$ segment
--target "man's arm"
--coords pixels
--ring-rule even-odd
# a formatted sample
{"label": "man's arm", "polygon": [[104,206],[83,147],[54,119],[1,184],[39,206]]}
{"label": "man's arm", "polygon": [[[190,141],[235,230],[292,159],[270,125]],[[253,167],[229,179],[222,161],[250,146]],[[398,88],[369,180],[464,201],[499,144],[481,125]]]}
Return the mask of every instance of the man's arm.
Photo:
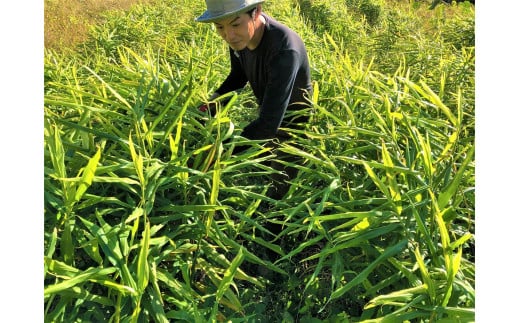
{"label": "man's arm", "polygon": [[[234,52],[230,47],[230,57],[231,67],[230,72],[224,82],[220,86],[208,99],[208,101],[212,101],[221,96],[227,93],[244,87],[247,83],[247,78],[242,69],[240,62],[236,56],[235,57]],[[205,113],[209,110],[210,115],[213,117],[216,113],[216,104],[211,102],[209,103],[200,105],[199,110],[204,113]],[[225,101],[221,104],[225,104],[227,101]]]}
{"label": "man's arm", "polygon": [[269,78],[264,93],[263,101],[260,107],[259,117],[244,128],[242,135],[249,139],[266,139],[274,137],[284,117],[293,89],[298,69],[300,65],[298,52],[292,50],[285,50],[272,57],[269,63]]}
{"label": "man's arm", "polygon": [[233,50],[230,47],[230,61],[231,67],[230,72],[225,80],[221,85],[216,91],[216,93],[220,93],[222,95],[235,90],[243,88],[247,83],[247,78],[243,70],[239,60],[235,55]]}

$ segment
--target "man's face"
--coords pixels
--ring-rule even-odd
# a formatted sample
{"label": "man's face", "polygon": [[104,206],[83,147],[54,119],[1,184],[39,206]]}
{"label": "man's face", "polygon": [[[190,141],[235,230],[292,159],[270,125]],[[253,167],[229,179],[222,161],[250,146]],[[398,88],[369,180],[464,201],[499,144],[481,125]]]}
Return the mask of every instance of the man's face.
{"label": "man's face", "polygon": [[215,24],[218,34],[224,39],[233,50],[242,50],[249,44],[253,37],[255,32],[253,18],[246,13],[242,13],[242,14],[228,18],[216,21]]}

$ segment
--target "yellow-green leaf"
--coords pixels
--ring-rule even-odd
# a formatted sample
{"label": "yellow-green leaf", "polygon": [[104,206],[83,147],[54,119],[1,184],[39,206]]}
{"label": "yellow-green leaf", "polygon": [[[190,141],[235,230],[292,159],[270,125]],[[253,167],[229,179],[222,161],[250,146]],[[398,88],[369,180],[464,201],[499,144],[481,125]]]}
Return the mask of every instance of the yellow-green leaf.
{"label": "yellow-green leaf", "polygon": [[89,161],[86,167],[84,168],[83,173],[78,186],[76,190],[75,197],[76,202],[80,200],[88,188],[92,183],[95,173],[97,167],[100,159],[101,154],[101,150],[99,146],[95,154]]}

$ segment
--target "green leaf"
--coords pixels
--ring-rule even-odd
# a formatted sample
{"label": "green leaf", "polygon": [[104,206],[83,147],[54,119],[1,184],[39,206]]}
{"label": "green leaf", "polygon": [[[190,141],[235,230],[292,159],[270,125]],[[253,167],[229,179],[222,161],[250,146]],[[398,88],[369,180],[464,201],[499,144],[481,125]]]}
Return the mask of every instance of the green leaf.
{"label": "green leaf", "polygon": [[67,277],[74,276],[80,272],[80,270],[65,263],[51,258],[46,256],[45,258],[44,256],[44,262],[45,266],[47,266],[49,272],[57,276],[62,276]]}
{"label": "green leaf", "polygon": [[436,286],[430,276],[421,255],[419,248],[417,247],[414,251],[415,257],[420,270],[421,274],[422,277],[429,294],[430,300],[434,305],[436,301]]}
{"label": "green leaf", "polygon": [[371,300],[369,302],[365,307],[365,310],[376,306],[387,305],[391,305],[395,302],[407,302],[409,301],[418,294],[425,294],[429,288],[425,285],[427,284],[422,284],[422,285],[392,292],[388,294],[378,296]]}
{"label": "green leaf", "polygon": [[111,267],[109,268],[91,268],[79,273],[73,277],[71,277],[57,284],[50,285],[44,289],[44,297],[48,297],[51,295],[70,288],[78,284],[80,284],[92,278],[100,278],[108,275],[116,271],[116,268]]}
{"label": "green leaf", "polygon": [[84,66],[84,68],[88,70],[91,73],[99,80],[100,80],[105,87],[108,88],[111,93],[122,103],[130,110],[133,110],[131,105],[130,105],[126,99],[124,99],[122,95],[121,95],[112,87],[100,77],[100,76],[87,66]]}
{"label": "green leaf", "polygon": [[123,279],[124,284],[129,286],[133,290],[137,289],[136,283],[129,270],[119,246],[117,232],[111,230],[107,232],[102,228],[91,222],[81,217],[79,218],[91,233],[96,237],[101,248],[105,256],[112,264],[118,268]]}
{"label": "green leaf", "polygon": [[75,251],[74,243],[72,237],[72,230],[74,223],[73,219],[65,221],[63,231],[60,242],[60,249],[63,259],[67,264],[72,265],[74,258],[74,249]]}
{"label": "green leaf", "polygon": [[458,170],[455,176],[446,189],[439,194],[438,199],[438,207],[442,210],[448,205],[450,201],[460,188],[460,184],[466,175],[467,174],[466,169],[468,167],[469,163],[473,161],[473,157],[475,149],[475,146],[471,146],[468,152]]}
{"label": "green leaf", "polygon": [[57,228],[55,227],[52,232],[51,235],[51,240],[47,249],[46,256],[50,258],[52,258],[53,255],[55,251],[55,249],[57,242],[58,239],[56,238],[58,237],[57,232]]}
{"label": "green leaf", "polygon": [[80,200],[88,188],[91,184],[95,174],[96,168],[99,162],[101,154],[101,150],[99,146],[95,154],[89,161],[87,165],[83,171],[83,174],[79,183],[79,185],[76,190],[75,197],[76,202]]}
{"label": "green leaf", "polygon": [[141,246],[138,259],[137,268],[137,287],[139,292],[142,294],[148,285],[149,279],[149,274],[148,253],[150,238],[150,226],[149,222],[146,222],[141,242]]}
{"label": "green leaf", "polygon": [[364,162],[363,163],[363,164],[367,172],[367,173],[379,189],[384,193],[387,198],[387,199],[391,201],[392,199],[388,186],[384,184],[382,180],[378,177],[368,163]]}
{"label": "green leaf", "polygon": [[469,233],[465,233],[463,236],[452,243],[451,243],[449,247],[451,250],[455,250],[457,248],[461,246],[467,241],[473,237],[473,234]]}
{"label": "green leaf", "polygon": [[83,301],[93,302],[110,307],[114,306],[113,302],[110,298],[94,294],[90,292],[85,289],[78,286],[74,286],[66,290],[61,291],[60,294],[64,297],[69,297],[79,299]]}
{"label": "green leaf", "polygon": [[453,288],[453,284],[456,276],[459,270],[462,258],[462,248],[459,248],[457,253],[454,256],[453,254],[449,256],[450,262],[448,267],[447,265],[447,278],[446,289],[442,304],[443,307],[447,306],[452,295]]}
{"label": "green leaf", "polygon": [[408,241],[405,239],[393,246],[386,248],[384,252],[374,261],[369,265],[360,273],[353,279],[345,285],[340,288],[335,290],[331,295],[330,300],[333,300],[339,298],[355,286],[363,282],[368,276],[380,263],[384,261],[388,258],[402,251],[406,245]]}
{"label": "green leaf", "polygon": [[437,94],[422,80],[418,81],[424,90],[419,90],[420,94],[421,93],[427,98],[446,115],[447,118],[449,119],[453,126],[457,127],[459,126],[458,121],[458,119],[451,111],[441,100]]}
{"label": "green leaf", "polygon": [[[237,254],[231,263],[229,267],[225,270],[224,275],[221,280],[216,293],[216,299],[215,304],[212,311],[216,314],[218,304],[221,300],[224,294],[228,289],[236,273],[238,268],[244,259],[243,248],[240,248]],[[233,305],[238,306],[241,307],[239,303]]]}
{"label": "green leaf", "polygon": [[136,152],[132,139],[131,134],[129,136],[128,144],[130,151],[135,170],[140,182],[140,183],[144,190],[144,188],[146,185],[143,168],[143,158],[141,154]]}

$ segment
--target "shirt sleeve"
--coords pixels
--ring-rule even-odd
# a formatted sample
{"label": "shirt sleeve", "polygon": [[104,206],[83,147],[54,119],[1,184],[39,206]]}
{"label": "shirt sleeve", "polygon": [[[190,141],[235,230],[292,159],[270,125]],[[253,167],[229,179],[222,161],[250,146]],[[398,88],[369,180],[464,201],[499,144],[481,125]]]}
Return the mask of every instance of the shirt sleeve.
{"label": "shirt sleeve", "polygon": [[242,135],[249,139],[266,139],[274,137],[284,117],[293,89],[299,65],[299,56],[297,52],[293,50],[282,50],[271,58],[269,63],[268,78],[260,108],[259,117],[244,128]]}
{"label": "shirt sleeve", "polygon": [[222,95],[229,92],[239,89],[243,88],[247,83],[247,78],[241,66],[239,59],[235,56],[234,52],[230,47],[230,58],[231,68],[230,72],[225,80],[219,88],[215,91]]}

